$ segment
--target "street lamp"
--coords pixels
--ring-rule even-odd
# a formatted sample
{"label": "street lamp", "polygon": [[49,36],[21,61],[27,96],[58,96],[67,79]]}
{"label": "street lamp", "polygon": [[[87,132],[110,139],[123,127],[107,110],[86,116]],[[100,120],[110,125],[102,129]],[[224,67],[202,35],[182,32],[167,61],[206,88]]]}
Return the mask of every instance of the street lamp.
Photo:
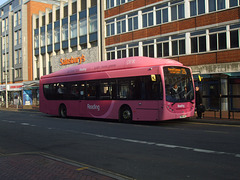
{"label": "street lamp", "polygon": [[[7,84],[8,86],[7,81],[8,77],[7,72],[7,62],[6,47],[7,40],[6,37],[6,25],[7,25],[5,21],[5,33],[4,46],[5,60],[4,58],[5,64],[5,85],[6,99],[6,108],[8,108],[8,95]],[[1,36],[2,38],[4,37],[2,36]]]}

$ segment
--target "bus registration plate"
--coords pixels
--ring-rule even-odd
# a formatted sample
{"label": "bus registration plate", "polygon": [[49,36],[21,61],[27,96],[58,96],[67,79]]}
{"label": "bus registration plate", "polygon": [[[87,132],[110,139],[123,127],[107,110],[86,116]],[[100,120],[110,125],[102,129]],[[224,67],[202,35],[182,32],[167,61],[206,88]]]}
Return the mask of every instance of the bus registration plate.
{"label": "bus registration plate", "polygon": [[186,118],[186,115],[181,115],[180,118]]}

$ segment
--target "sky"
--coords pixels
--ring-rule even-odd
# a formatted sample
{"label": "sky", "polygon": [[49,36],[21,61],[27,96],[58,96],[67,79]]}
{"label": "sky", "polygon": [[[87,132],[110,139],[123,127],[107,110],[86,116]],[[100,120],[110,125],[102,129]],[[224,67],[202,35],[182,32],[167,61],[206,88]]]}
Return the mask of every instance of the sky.
{"label": "sky", "polygon": [[0,6],[6,2],[9,0],[0,0]]}

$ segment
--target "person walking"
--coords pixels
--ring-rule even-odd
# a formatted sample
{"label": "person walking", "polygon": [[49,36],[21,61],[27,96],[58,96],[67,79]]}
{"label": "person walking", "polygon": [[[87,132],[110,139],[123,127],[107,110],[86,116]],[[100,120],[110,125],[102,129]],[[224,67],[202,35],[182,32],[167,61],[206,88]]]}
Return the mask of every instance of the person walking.
{"label": "person walking", "polygon": [[201,119],[202,117],[202,108],[201,110],[202,102],[202,96],[199,90],[199,89],[198,85],[195,89],[196,97],[196,102],[197,114],[197,118]]}

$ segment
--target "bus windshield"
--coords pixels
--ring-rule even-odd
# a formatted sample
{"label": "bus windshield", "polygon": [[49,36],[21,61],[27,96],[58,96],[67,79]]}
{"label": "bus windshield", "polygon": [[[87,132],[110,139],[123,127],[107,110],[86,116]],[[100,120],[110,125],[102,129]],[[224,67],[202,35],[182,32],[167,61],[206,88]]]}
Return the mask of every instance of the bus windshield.
{"label": "bus windshield", "polygon": [[170,66],[163,68],[164,72],[165,87],[166,95],[166,101],[177,103],[175,102],[191,102],[194,98],[194,92],[192,79],[190,71],[190,69],[182,67]]}

